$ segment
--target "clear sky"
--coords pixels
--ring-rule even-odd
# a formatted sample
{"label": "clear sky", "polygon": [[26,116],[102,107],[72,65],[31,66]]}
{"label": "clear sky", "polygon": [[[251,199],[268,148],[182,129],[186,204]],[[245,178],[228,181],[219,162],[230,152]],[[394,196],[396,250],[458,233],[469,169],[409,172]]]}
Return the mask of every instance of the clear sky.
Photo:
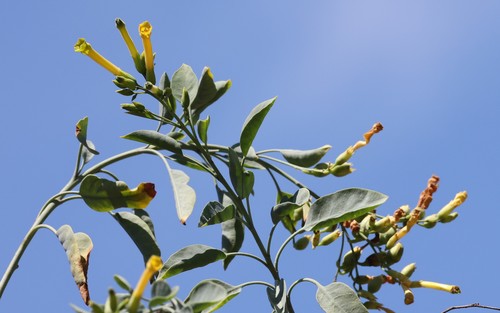
{"label": "clear sky", "polygon": [[[152,23],[157,70],[172,73],[183,63],[190,64],[198,75],[208,65],[218,80],[232,79],[234,85],[222,101],[206,112],[211,116],[210,142],[229,145],[237,142],[243,121],[254,105],[274,96],[279,96],[254,143],[255,149],[282,148],[310,149],[331,143],[333,148],[326,158],[332,160],[379,120],[386,128],[352,158],[356,172],[342,179],[331,177],[315,180],[296,174],[323,195],[350,186],[370,188],[390,195],[390,200],[378,211],[389,215],[402,204],[414,205],[432,173],[442,178],[431,209],[436,211],[462,190],[468,190],[469,200],[459,208],[459,219],[430,230],[418,228],[402,241],[406,249],[401,265],[417,262],[416,278],[460,285],[461,296],[426,290],[415,290],[415,304],[405,307],[399,286],[384,286],[378,300],[398,312],[440,312],[450,306],[476,302],[499,306],[498,289],[498,241],[499,149],[497,124],[500,120],[500,3],[496,1],[294,1],[171,1],[4,1],[0,6],[0,34],[3,39],[0,51],[2,108],[0,115],[2,217],[0,221],[0,272],[3,272],[42,204],[65,184],[72,172],[78,147],[74,134],[75,123],[84,116],[89,116],[89,136],[101,153],[97,161],[138,145],[118,137],[139,129],[156,126],[124,114],[118,105],[128,99],[115,94],[111,75],[72,49],[78,37],[84,37],[101,53],[128,72],[133,72],[133,64],[114,24],[115,17],[122,18],[139,44],[136,26],[146,19]],[[42,230],[36,235],[0,301],[0,312],[70,312],[69,303],[83,305],[70,273],[65,253],[52,233]],[[92,236],[94,244],[89,272],[90,291],[94,301],[103,302],[109,287],[116,286],[111,276],[118,273],[134,284],[143,270],[142,257],[126,234],[108,215],[92,211],[81,202],[72,202],[58,209],[47,222],[57,228],[65,223]],[[164,258],[184,246],[197,243],[220,247],[220,230],[218,226],[197,229],[197,217],[206,202],[215,198],[211,180],[187,170],[198,193],[198,203],[187,227],[178,224],[168,178],[160,162],[152,157],[141,157],[111,168],[132,187],[143,180],[155,182],[159,193],[148,209],[156,224],[156,232]],[[281,272],[290,282],[302,276],[311,276],[326,285],[333,279],[338,246],[299,253],[289,248],[283,256]],[[169,280],[172,285],[180,285],[182,297],[201,279],[216,277],[235,285],[254,278],[271,281],[271,277],[247,259],[237,259],[225,273],[219,263]],[[248,287],[220,312],[270,312],[263,287]],[[270,180],[259,173],[253,207],[260,225],[258,230],[265,236],[270,227],[269,210],[274,200]],[[294,290],[293,302],[297,312],[319,312],[312,285],[304,285]],[[255,251],[254,245],[248,239],[242,250]],[[154,110],[158,104],[144,102]],[[281,229],[276,238],[286,238]]]}

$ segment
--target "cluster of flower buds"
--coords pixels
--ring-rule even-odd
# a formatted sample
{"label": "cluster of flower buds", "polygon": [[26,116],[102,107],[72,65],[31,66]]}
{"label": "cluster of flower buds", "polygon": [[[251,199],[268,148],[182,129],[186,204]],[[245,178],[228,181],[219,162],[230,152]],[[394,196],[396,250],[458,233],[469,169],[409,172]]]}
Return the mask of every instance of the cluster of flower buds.
{"label": "cluster of flower buds", "polygon": [[[413,288],[428,288],[445,291],[452,293],[461,293],[458,286],[443,284],[434,282],[409,279],[416,268],[415,263],[409,264],[400,271],[396,271],[392,267],[402,259],[404,248],[401,239],[408,234],[414,224],[429,228],[435,226],[437,222],[446,223],[456,218],[457,214],[454,210],[466,200],[467,192],[461,192],[451,201],[436,213],[426,217],[425,213],[432,201],[433,195],[438,189],[439,176],[432,176],[429,180],[427,186],[421,194],[416,206],[412,211],[408,205],[400,206],[392,215],[384,216],[377,215],[374,211],[352,220],[346,221],[340,226],[344,232],[349,231],[343,238],[349,241],[352,248],[337,260],[338,274],[351,276],[357,286],[358,295],[367,300],[364,305],[369,309],[375,309],[387,312],[393,312],[377,301],[375,294],[385,284],[400,284],[404,293],[404,304],[412,304],[414,300]],[[329,230],[313,233],[310,239],[314,246],[322,246],[321,242],[331,237],[339,237],[332,231],[322,239],[319,238],[320,234]],[[385,272],[377,276],[361,275],[361,267],[379,267]],[[362,258],[362,254],[368,250],[372,251],[366,258]],[[358,246],[352,246],[353,243],[361,243],[365,244]],[[335,231],[341,233],[340,229]]]}

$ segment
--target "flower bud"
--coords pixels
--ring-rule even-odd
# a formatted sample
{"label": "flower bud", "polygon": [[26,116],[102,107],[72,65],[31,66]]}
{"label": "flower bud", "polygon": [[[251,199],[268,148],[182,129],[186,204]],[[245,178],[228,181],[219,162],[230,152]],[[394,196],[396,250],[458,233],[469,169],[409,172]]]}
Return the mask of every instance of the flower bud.
{"label": "flower bud", "polygon": [[396,229],[393,227],[389,228],[386,232],[383,233],[380,233],[379,237],[379,241],[378,243],[379,245],[386,244],[389,239],[396,233]]}
{"label": "flower bud", "polygon": [[395,220],[390,216],[387,216],[383,218],[376,221],[375,222],[373,226],[373,230],[380,233],[384,233],[390,229],[394,224]]}
{"label": "flower bud", "polygon": [[343,163],[345,164],[331,166],[328,170],[330,174],[331,174],[337,177],[342,177],[347,175],[350,174],[356,170],[353,168],[351,163]]}
{"label": "flower bud", "polygon": [[146,75],[146,72],[144,62],[141,61],[141,58],[136,47],[127,30],[125,24],[121,19],[117,18],[115,21],[117,29],[119,30],[121,35],[124,40],[126,45],[133,60],[137,71],[143,75]]}
{"label": "flower bud", "polygon": [[446,216],[443,216],[440,220],[440,222],[444,223],[448,223],[454,220],[458,217],[458,212],[453,212]]}
{"label": "flower bud", "polygon": [[145,89],[152,93],[155,96],[160,99],[164,96],[164,92],[159,88],[155,85],[148,81],[148,82],[145,83]]}
{"label": "flower bud", "polygon": [[416,263],[411,263],[406,266],[401,270],[401,274],[402,274],[408,278],[410,278],[412,274],[413,274],[416,269]]}
{"label": "flower bud", "polygon": [[296,241],[294,241],[294,248],[297,250],[304,250],[309,244],[310,239],[307,237],[305,236]]}
{"label": "flower bud", "polygon": [[135,90],[137,86],[137,81],[136,83],[135,79],[131,79],[127,77],[121,76],[117,76],[113,82],[117,87],[122,88],[126,88],[131,90]]}
{"label": "flower bud", "polygon": [[467,198],[467,192],[463,191],[456,194],[455,198],[451,201],[438,212],[437,214],[440,221],[447,216],[456,208],[462,204]]}
{"label": "flower bud", "polygon": [[384,275],[379,275],[375,277],[374,278],[374,279],[369,282],[368,285],[368,291],[372,293],[375,293],[380,290],[381,286],[387,281],[387,277]]}
{"label": "flower bud", "polygon": [[345,163],[351,158],[354,153],[354,151],[352,147],[349,147],[342,153],[337,157],[334,164],[337,165],[341,165]]}
{"label": "flower bud", "polygon": [[323,237],[318,244],[318,246],[326,246],[332,243],[336,240],[342,235],[342,231],[338,229]]}
{"label": "flower bud", "polygon": [[340,267],[340,273],[342,274],[346,274],[352,271],[356,265],[358,261],[361,254],[361,249],[358,245],[351,250],[349,251],[344,255],[342,263]]}
{"label": "flower bud", "polygon": [[387,252],[387,265],[389,266],[396,263],[400,261],[404,251],[404,249],[403,245],[399,242]]}

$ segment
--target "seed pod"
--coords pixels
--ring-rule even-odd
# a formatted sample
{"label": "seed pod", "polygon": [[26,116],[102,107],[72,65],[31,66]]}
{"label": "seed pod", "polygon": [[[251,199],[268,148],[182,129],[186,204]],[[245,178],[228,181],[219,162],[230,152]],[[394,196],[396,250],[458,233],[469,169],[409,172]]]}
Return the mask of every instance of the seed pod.
{"label": "seed pod", "polygon": [[345,164],[337,165],[333,166],[328,168],[329,173],[337,177],[342,177],[354,172],[355,169],[353,168],[351,163],[343,163]]}
{"label": "seed pod", "polygon": [[412,274],[413,274],[416,269],[416,263],[411,263],[406,266],[401,270],[401,274],[402,274],[407,277],[410,278]]}
{"label": "seed pod", "polygon": [[380,275],[375,277],[374,278],[374,279],[369,282],[368,285],[368,291],[372,293],[375,293],[380,290],[381,286],[387,281],[387,279],[385,275]]}
{"label": "seed pod", "polygon": [[408,288],[405,288],[403,285],[404,293],[404,303],[407,305],[412,304],[414,301],[414,296],[412,290]]}
{"label": "seed pod", "polygon": [[361,249],[358,245],[351,250],[349,251],[344,255],[342,263],[340,267],[340,273],[342,274],[346,274],[352,271],[356,265],[358,261],[361,254]]}
{"label": "seed pod", "polygon": [[342,235],[342,231],[337,229],[324,237],[325,238],[322,238],[318,244],[318,246],[325,246],[330,244],[340,237]]}
{"label": "seed pod", "polygon": [[310,239],[307,237],[305,236],[294,242],[294,248],[297,250],[304,250],[309,245]]}
{"label": "seed pod", "polygon": [[339,165],[341,165],[347,162],[352,156],[354,152],[355,151],[351,148],[353,147],[349,147],[337,157],[334,164],[338,166]]}
{"label": "seed pod", "polygon": [[387,216],[379,220],[374,223],[373,228],[376,232],[383,233],[387,232],[393,225],[392,221],[391,216]]}

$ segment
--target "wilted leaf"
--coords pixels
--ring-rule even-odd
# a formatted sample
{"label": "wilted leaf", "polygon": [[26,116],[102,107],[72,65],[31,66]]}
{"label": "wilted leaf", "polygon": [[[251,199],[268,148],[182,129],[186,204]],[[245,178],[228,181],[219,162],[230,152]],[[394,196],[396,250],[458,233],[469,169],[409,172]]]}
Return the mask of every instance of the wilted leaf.
{"label": "wilted leaf", "polygon": [[99,152],[95,150],[93,144],[91,147],[89,144],[87,138],[88,118],[89,117],[85,117],[77,122],[76,127],[76,136],[79,142],[85,147],[92,153],[96,155],[100,154],[99,153]]}
{"label": "wilted leaf", "polygon": [[318,290],[317,288],[316,298],[319,304],[324,311],[328,313],[368,313],[368,311],[361,302],[355,292],[345,284],[339,282],[335,282],[325,286],[317,284]]}
{"label": "wilted leaf", "polygon": [[313,203],[310,209],[304,228],[307,231],[316,230],[349,220],[356,218],[369,212],[385,202],[388,198],[386,195],[372,190],[357,188],[348,188],[320,198]]}
{"label": "wilted leaf", "polygon": [[65,251],[69,261],[72,275],[80,291],[82,298],[86,305],[89,305],[90,297],[87,282],[87,272],[89,264],[89,258],[93,245],[89,236],[84,233],[73,233],[72,228],[68,225],[62,225],[57,231],[57,236]]}
{"label": "wilted leaf", "polygon": [[88,175],[82,181],[79,192],[86,204],[91,208],[100,212],[107,212],[118,208],[125,207],[137,209],[145,209],[156,194],[155,187],[153,183],[141,183],[134,189],[129,189],[127,185],[121,181],[110,181],[106,179],[100,178],[94,175]]}
{"label": "wilted leaf", "polygon": [[149,225],[140,217],[136,215],[129,212],[117,212],[115,213],[111,213],[115,219],[122,227],[133,241],[140,251],[143,257],[144,263],[146,264],[150,257],[153,255],[161,256],[161,252],[156,240],[155,236]]}
{"label": "wilted leaf", "polygon": [[164,149],[172,152],[176,154],[182,154],[182,150],[180,142],[179,142],[167,134],[167,135],[162,134],[158,132],[150,130],[139,130],[126,135],[121,137],[126,139],[140,142],[155,146],[161,149]]}
{"label": "wilted leaf", "polygon": [[319,148],[310,150],[294,150],[284,149],[279,151],[288,162],[295,165],[303,167],[310,167],[318,163],[323,157],[331,148],[331,145],[326,145]]}
{"label": "wilted leaf", "polygon": [[197,244],[188,246],[172,254],[164,264],[159,274],[159,279],[165,279],[186,271],[188,271],[195,268],[202,267],[223,259],[227,256],[223,251],[204,245]]}
{"label": "wilted leaf", "polygon": [[250,113],[246,119],[244,123],[240,137],[240,144],[243,156],[247,154],[258,131],[264,119],[276,100],[276,97],[265,101],[256,106]]}
{"label": "wilted leaf", "polygon": [[184,173],[183,171],[169,168],[169,172],[173,190],[177,212],[178,217],[182,224],[185,224],[187,219],[191,214],[194,208],[196,200],[196,194],[193,188],[188,185],[189,180],[189,176]]}
{"label": "wilted leaf", "polygon": [[212,201],[207,204],[204,209],[201,216],[200,215],[200,220],[198,226],[199,227],[221,223],[234,218],[235,214],[235,210],[234,205],[229,205],[228,207],[224,207],[220,202]]}

